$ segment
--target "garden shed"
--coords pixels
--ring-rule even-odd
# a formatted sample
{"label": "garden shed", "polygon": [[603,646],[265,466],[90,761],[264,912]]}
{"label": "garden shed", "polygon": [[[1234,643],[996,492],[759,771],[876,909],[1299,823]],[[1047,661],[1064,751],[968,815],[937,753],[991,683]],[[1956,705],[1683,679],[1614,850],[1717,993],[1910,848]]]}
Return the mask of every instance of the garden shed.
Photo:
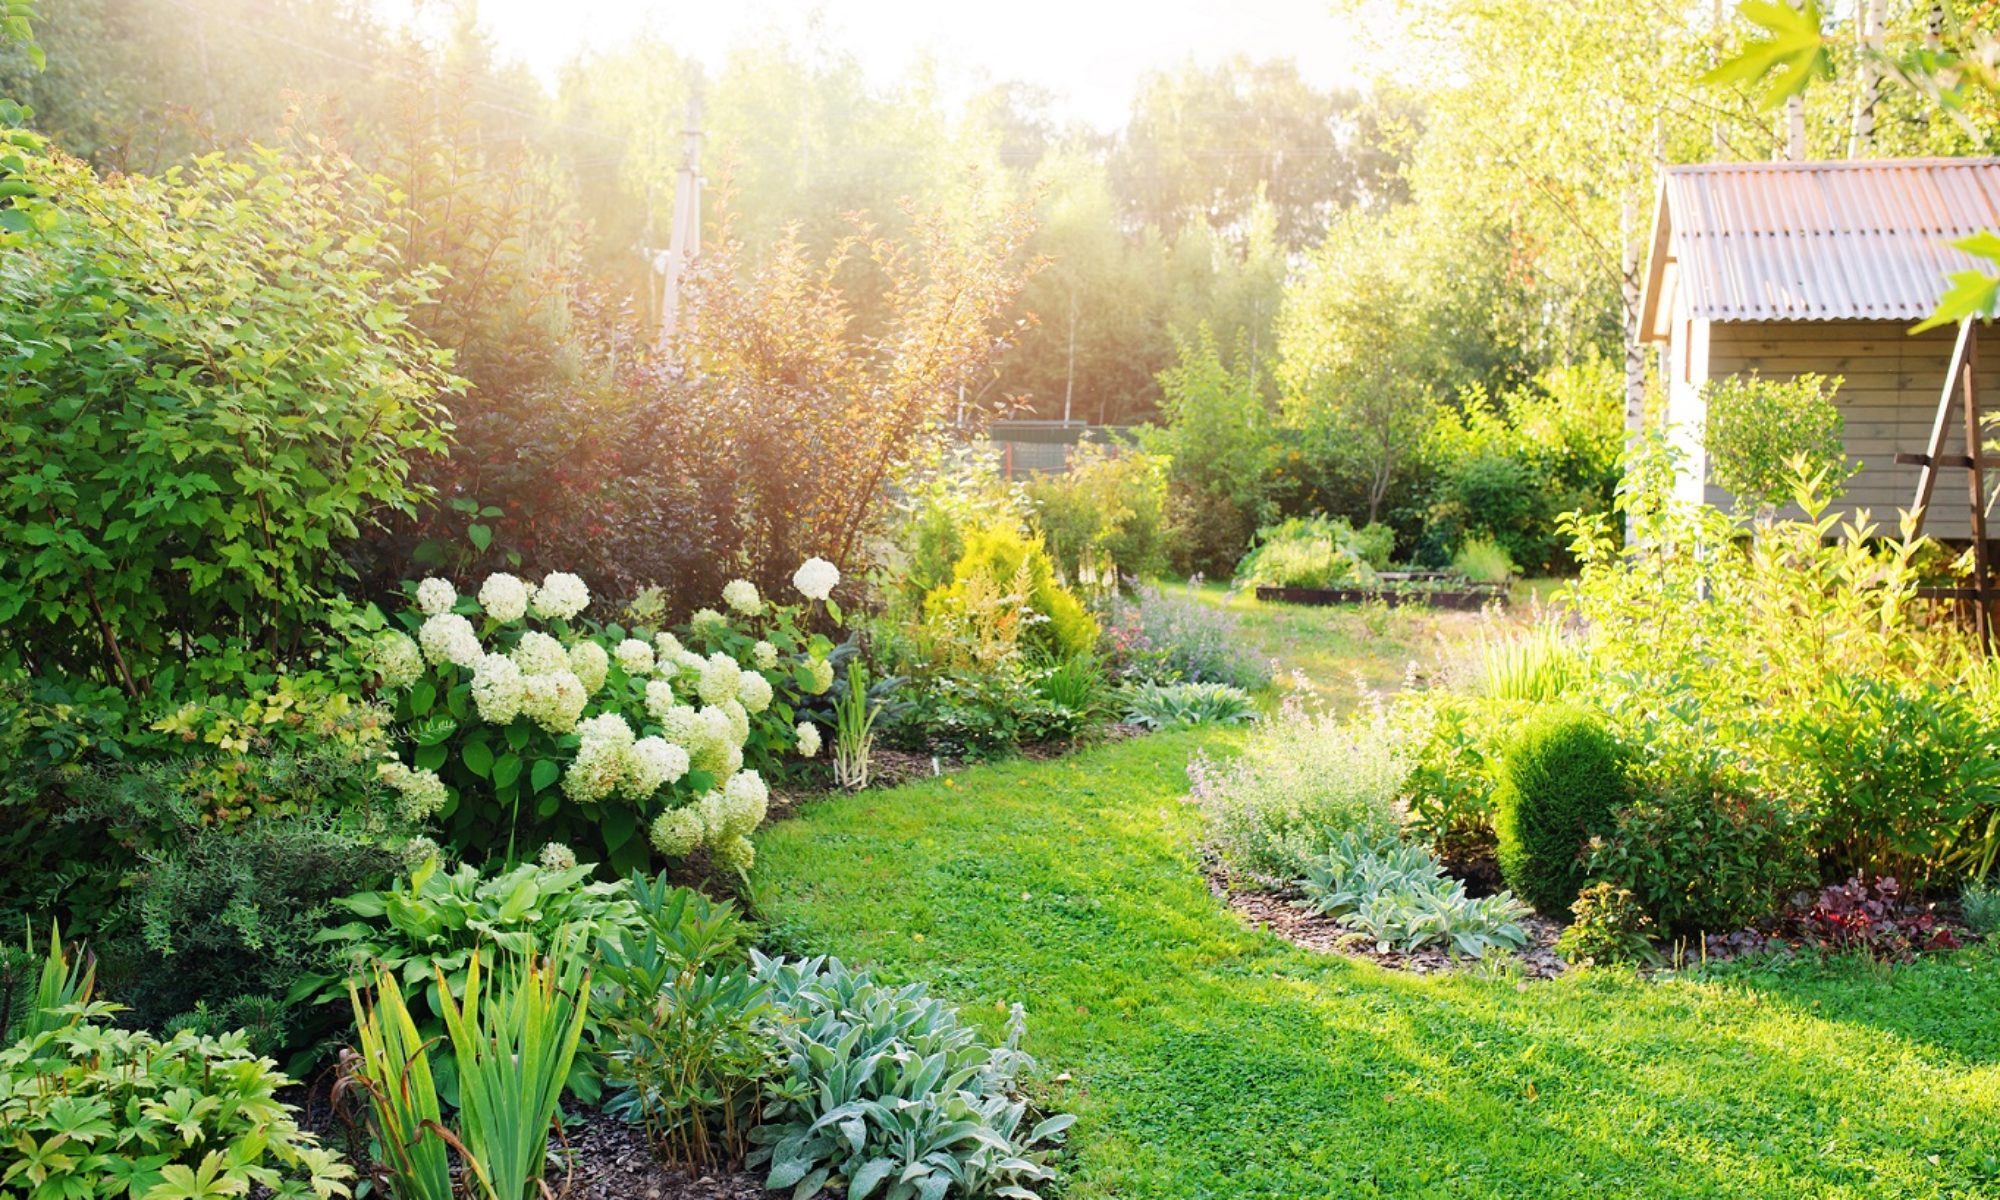
{"label": "garden shed", "polygon": [[[2000,227],[2000,158],[1718,163],[1670,168],[1661,187],[1641,305],[1641,333],[1661,346],[1670,433],[1688,454],[1682,495],[1724,505],[1731,498],[1711,482],[1701,444],[1704,383],[1754,371],[1779,380],[1810,372],[1844,379],[1835,399],[1843,415],[1848,456],[1860,467],[1840,504],[1847,511],[1865,508],[1888,530],[1915,499],[1921,468],[1896,457],[1925,454],[1960,331],[1944,327],[1912,335],[1910,329],[1933,311],[1950,275],[1975,264],[1953,241]],[[1946,540],[1970,537],[1970,513],[1962,470],[1940,475],[1923,532]],[[1969,334],[1983,409],[2000,409],[2000,348],[1994,328],[1981,325]],[[1943,455],[1966,455],[1962,416],[1953,415]]]}

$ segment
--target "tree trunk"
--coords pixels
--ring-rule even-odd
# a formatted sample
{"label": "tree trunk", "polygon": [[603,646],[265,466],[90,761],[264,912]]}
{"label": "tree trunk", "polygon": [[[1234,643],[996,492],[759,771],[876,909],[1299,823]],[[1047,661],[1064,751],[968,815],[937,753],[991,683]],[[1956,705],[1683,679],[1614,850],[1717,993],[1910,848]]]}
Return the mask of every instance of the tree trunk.
{"label": "tree trunk", "polygon": [[1849,158],[1863,158],[1874,154],[1876,138],[1876,114],[1880,96],[1881,75],[1878,58],[1883,46],[1887,0],[1863,0],[1856,17],[1857,59],[1857,88],[1851,125],[1848,153]]}
{"label": "tree trunk", "polygon": [[1621,222],[1624,246],[1624,257],[1621,267],[1621,286],[1625,389],[1624,421],[1627,447],[1631,446],[1643,432],[1646,385],[1646,349],[1641,328],[1642,248],[1636,231],[1636,204],[1629,197],[1624,206]]}

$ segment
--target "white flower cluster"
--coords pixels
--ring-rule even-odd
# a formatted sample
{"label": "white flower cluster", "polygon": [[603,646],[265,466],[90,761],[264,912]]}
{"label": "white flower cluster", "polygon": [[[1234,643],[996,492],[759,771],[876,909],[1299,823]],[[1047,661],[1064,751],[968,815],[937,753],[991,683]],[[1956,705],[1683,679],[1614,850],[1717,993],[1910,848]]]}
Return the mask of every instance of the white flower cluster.
{"label": "white flower cluster", "polygon": [[416,590],[416,598],[419,609],[427,616],[434,616],[451,611],[457,600],[455,588],[448,580],[432,577],[422,580]]}
{"label": "white flower cluster", "polygon": [[755,585],[747,580],[737,578],[724,586],[721,597],[730,609],[747,616],[755,616],[762,612],[763,604]]}
{"label": "white flower cluster", "polygon": [[655,661],[654,647],[646,642],[635,639],[627,638],[616,647],[614,656],[621,669],[630,677],[639,677],[647,675],[652,671]]}
{"label": "white flower cluster", "polygon": [[817,755],[822,745],[821,736],[816,725],[810,722],[802,721],[796,726],[797,748],[802,757],[811,758]]}
{"label": "white flower cluster", "polygon": [[449,800],[449,792],[440,777],[430,770],[410,767],[398,761],[390,760],[379,766],[380,778],[398,793],[400,814],[408,821],[421,822],[435,815]]}
{"label": "white flower cluster", "polygon": [[840,572],[832,563],[817,557],[812,557],[799,567],[793,578],[793,586],[809,600],[824,602],[830,598],[831,591],[840,581]]}
{"label": "white flower cluster", "polygon": [[588,588],[580,577],[567,572],[550,572],[532,597],[532,605],[537,616],[549,620],[566,620],[576,617],[588,607],[590,600]]}
{"label": "white flower cluster", "polygon": [[549,842],[544,845],[538,857],[538,863],[543,869],[553,871],[565,871],[577,867],[577,860],[574,852],[568,845],[558,842]]}
{"label": "white flower cluster", "polygon": [[424,663],[422,653],[417,643],[406,634],[396,631],[385,631],[375,638],[369,649],[368,660],[378,673],[384,686],[394,689],[409,687],[421,677]]}
{"label": "white flower cluster", "polygon": [[768,814],[769,788],[755,770],[735,773],[722,787],[709,792],[691,804],[663,813],[653,824],[649,834],[656,849],[670,857],[683,857],[699,846],[708,844],[719,862],[744,871],[754,863],[754,847],[748,838]]}
{"label": "white flower cluster", "polygon": [[462,667],[474,667],[485,655],[472,625],[466,618],[450,611],[444,611],[429,616],[419,630],[418,640],[425,658],[434,666],[449,662]]}
{"label": "white flower cluster", "polygon": [[486,579],[479,592],[478,599],[482,609],[490,619],[501,623],[511,623],[525,617],[533,588],[512,574],[496,573]]}
{"label": "white flower cluster", "polygon": [[642,801],[683,776],[690,766],[687,750],[660,737],[637,738],[628,723],[616,713],[602,713],[578,724],[579,747],[563,778],[564,795],[577,802],[595,802],[619,793]]}

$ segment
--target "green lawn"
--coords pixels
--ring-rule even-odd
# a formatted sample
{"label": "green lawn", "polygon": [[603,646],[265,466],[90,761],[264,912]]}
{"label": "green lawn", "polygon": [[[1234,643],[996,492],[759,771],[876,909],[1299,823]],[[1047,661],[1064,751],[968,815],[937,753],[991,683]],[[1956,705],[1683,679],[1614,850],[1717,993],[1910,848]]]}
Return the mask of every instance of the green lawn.
{"label": "green lawn", "polygon": [[[2000,1197],[2000,958],[1981,950],[1884,973],[1860,964],[1655,982],[1603,971],[1532,983],[1499,972],[1428,979],[1304,951],[1247,927],[1208,893],[1197,863],[1198,818],[1181,803],[1187,759],[1200,748],[1227,754],[1240,733],[1163,734],[1044,763],[1005,763],[893,790],[825,800],[762,832],[755,888],[774,943],[792,953],[833,953],[934,985],[998,1031],[1010,1001],[1025,1003],[1048,1104],[1076,1111],[1065,1197],[1303,1198],[1389,1196]],[[1290,609],[1238,597],[1246,632],[1336,700],[1352,697],[1354,671],[1371,687],[1394,687],[1410,659],[1477,632],[1472,616]]]}
{"label": "green lawn", "polygon": [[1179,733],[1111,746],[1055,762],[981,767],[949,780],[825,801],[763,833],[756,881],[774,942],[791,951],[841,954],[902,978],[925,978],[999,1027],[1006,1002],[1022,1001],[1030,1011],[1030,1049],[1044,1061],[1049,1103],[1076,1110],[1069,1197],[1624,1196],[1920,1197],[2000,1195],[2000,963],[1978,951],[1881,975],[1856,965],[1719,981],[1648,981],[1601,971],[1528,984],[1505,976],[1426,979],[1300,950],[1245,927],[1207,893],[1194,861],[1195,818],[1179,804],[1185,760],[1204,738]]}

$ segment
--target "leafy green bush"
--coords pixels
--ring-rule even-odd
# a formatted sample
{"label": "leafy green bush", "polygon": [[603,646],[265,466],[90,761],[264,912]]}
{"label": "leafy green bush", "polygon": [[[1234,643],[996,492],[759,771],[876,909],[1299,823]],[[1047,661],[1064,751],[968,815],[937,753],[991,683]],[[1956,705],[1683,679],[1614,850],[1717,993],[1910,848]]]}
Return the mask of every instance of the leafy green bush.
{"label": "leafy green bush", "polygon": [[1843,417],[1832,399],[1843,381],[1808,373],[1787,381],[1760,378],[1755,372],[1708,382],[1701,391],[1706,418],[1702,436],[1711,481],[1732,494],[1741,509],[1771,511],[1792,500],[1796,475],[1822,476],[1827,487],[1835,491],[1853,471],[1846,463]]}
{"label": "leafy green bush", "polygon": [[134,173],[101,180],[79,161],[56,153],[13,159],[9,182],[54,206],[47,219],[16,232],[0,266],[0,556],[0,619],[10,631],[0,674],[23,669],[114,684],[130,695],[178,695],[188,679],[231,686],[247,670],[299,655],[328,624],[328,595],[349,572],[338,549],[389,514],[411,512],[424,497],[409,477],[413,459],[445,451],[440,400],[458,385],[446,355],[407,320],[436,287],[435,273],[405,266],[385,229],[394,208],[388,189],[330,151],[303,158],[260,149],[242,160],[210,156],[163,177]]}
{"label": "leafy green bush", "polygon": [[116,1008],[98,1003],[83,1018],[23,1039],[0,1051],[0,1126],[9,1132],[0,1192],[24,1196],[218,1197],[250,1194],[254,1187],[288,1200],[345,1195],[352,1171],[297,1123],[295,1110],[275,1098],[291,1082],[271,1061],[250,1055],[240,1034],[211,1038],[184,1031],[165,1038],[113,1027],[102,1019]]}
{"label": "leafy green bush", "polygon": [[1582,889],[1572,906],[1573,920],[1559,936],[1554,949],[1565,961],[1576,964],[1612,964],[1655,961],[1659,958],[1650,941],[1653,923],[1633,893],[1608,882],[1599,882]]}
{"label": "leafy green bush", "polygon": [[1646,914],[1666,930],[1679,935],[1732,932],[1778,912],[1794,891],[1811,886],[1817,878],[1804,827],[1784,801],[1770,796],[1741,773],[1710,762],[1681,765],[1669,759],[1648,764],[1634,784],[1632,800],[1617,812],[1613,830],[1593,843],[1587,860],[1590,873],[1631,893]]}
{"label": "leafy green bush", "polygon": [[1161,729],[1176,725],[1235,724],[1254,720],[1258,712],[1255,701],[1242,690],[1225,684],[1205,683],[1181,683],[1165,685],[1146,683],[1125,689],[1123,696],[1126,722],[1151,729]]}
{"label": "leafy green bush", "polygon": [[[1777,732],[1780,758],[1801,773],[1810,791],[1817,826],[1813,836],[1825,878],[1843,878],[1851,874],[1890,875],[1907,880],[1931,877],[1944,871],[1963,830],[2000,809],[2000,725],[1960,693],[1936,686],[1866,677],[1832,677],[1816,697],[1788,713]],[[1977,870],[1977,862],[1963,861],[1956,865]]]}
{"label": "leafy green bush", "polygon": [[1380,708],[1369,708],[1347,721],[1289,699],[1275,716],[1258,727],[1239,757],[1220,765],[1198,752],[1189,767],[1192,800],[1201,810],[1215,849],[1229,869],[1284,882],[1302,875],[1306,864],[1330,843],[1350,833],[1374,840],[1394,835],[1400,823],[1396,800],[1413,761],[1407,739]]}
{"label": "leafy green bush", "polygon": [[1526,716],[1527,705],[1435,689],[1401,701],[1396,711],[1412,743],[1411,766],[1400,791],[1408,833],[1431,848],[1444,861],[1464,870],[1489,858],[1495,853],[1494,804],[1496,765],[1511,730]]}
{"label": "leafy green bush", "polygon": [[1495,400],[1476,390],[1463,394],[1457,407],[1442,407],[1424,442],[1423,456],[1428,482],[1421,509],[1423,528],[1416,551],[1417,560],[1435,565],[1449,564],[1462,545],[1474,540],[1491,540],[1517,565],[1535,572],[1564,572],[1571,566],[1570,539],[1560,520],[1566,512],[1592,514],[1609,512],[1620,475],[1618,461],[1624,438],[1624,382],[1620,363],[1607,358],[1594,357],[1543,372],[1531,385],[1508,391]]}
{"label": "leafy green bush", "polygon": [[1611,831],[1614,815],[1628,799],[1627,755],[1598,719],[1577,708],[1548,709],[1531,720],[1507,752],[1495,798],[1495,826],[1499,865],[1508,884],[1543,915],[1564,916],[1587,878],[1584,856],[1589,838]]}
{"label": "leafy green bush", "polygon": [[976,577],[1030,608],[1037,619],[1026,626],[1022,635],[1028,643],[1057,654],[1072,655],[1094,650],[1098,635],[1097,623],[1082,604],[1062,583],[1040,538],[999,522],[967,532],[964,551],[953,569],[952,582],[930,592],[923,601],[926,621],[935,621],[967,608],[968,583]]}
{"label": "leafy green bush", "polygon": [[1128,681],[1160,684],[1179,682],[1227,684],[1251,692],[1270,683],[1271,665],[1240,632],[1236,614],[1203,602],[1193,582],[1181,595],[1142,583],[1131,598],[1113,594],[1102,608],[1105,649],[1115,672]]}
{"label": "leafy green bush", "polygon": [[1141,444],[1168,459],[1168,554],[1179,573],[1221,575],[1231,569],[1256,530],[1274,515],[1273,493],[1279,452],[1274,431],[1275,417],[1257,362],[1240,342],[1231,355],[1204,322],[1192,336],[1176,336],[1177,363],[1160,372],[1162,428],[1150,432]]}
{"label": "leafy green bush", "polygon": [[599,1042],[608,1056],[607,1079],[612,1089],[604,1111],[643,1128],[656,1154],[695,1173],[736,1168],[750,1150],[749,1135],[757,1120],[761,1088],[777,1066],[768,1026],[775,1016],[765,983],[753,978],[738,952],[742,938],[741,927],[729,905],[713,905],[697,893],[638,880],[633,883],[651,917],[643,931],[621,930],[600,944]]}
{"label": "leafy green bush", "polygon": [[1034,669],[1034,687],[1045,706],[1037,716],[1038,740],[1073,740],[1100,726],[1111,713],[1112,699],[1102,659],[1092,650],[1059,658],[1044,658]]}
{"label": "leafy green bush", "polygon": [[775,961],[753,953],[753,972],[787,1019],[776,1028],[782,1066],[767,1092],[766,1120],[754,1131],[751,1163],[767,1167],[766,1187],[809,1198],[835,1179],[844,1180],[848,1197],[1035,1197],[1032,1186],[1053,1179],[1039,1146],[1053,1141],[1073,1122],[1069,1115],[1052,1116],[1023,1131],[1026,1103],[1016,1097],[1017,1078],[1035,1065],[1018,1047],[1025,1019],[1017,1005],[1005,1043],[991,1047],[946,1004],[929,997],[921,983],[893,989],[834,960]]}
{"label": "leafy green bush", "polygon": [[1305,897],[1299,904],[1373,940],[1379,949],[1413,952],[1435,945],[1449,953],[1481,958],[1495,949],[1518,949],[1527,943],[1527,935],[1517,922],[1527,909],[1507,893],[1476,899],[1468,897],[1462,883],[1446,876],[1439,862],[1427,849],[1391,838],[1376,841],[1350,832],[1334,842],[1325,854],[1309,859],[1298,887]]}
{"label": "leafy green bush", "polygon": [[329,1030],[308,1011],[284,1011],[274,1026],[259,1005],[276,1005],[306,976],[322,974],[332,966],[332,955],[321,936],[340,896],[387,881],[401,861],[378,837],[323,817],[257,820],[235,829],[202,829],[179,848],[149,855],[134,876],[130,894],[138,926],[128,934],[105,939],[106,964],[115,967],[119,995],[130,998],[137,1020],[155,1028],[202,1007],[211,1015],[201,1025],[211,1032],[242,1026],[252,1029],[252,1048],[267,1055],[302,1046]]}
{"label": "leafy green bush", "polygon": [[1470,539],[1463,543],[1452,558],[1452,570],[1476,583],[1491,584],[1505,584],[1517,574],[1515,563],[1505,550],[1496,543],[1485,539]]}
{"label": "leafy green bush", "polygon": [[1276,526],[1258,530],[1256,543],[1237,566],[1236,579],[1242,585],[1308,588],[1330,588],[1374,583],[1376,572],[1388,565],[1393,545],[1393,532],[1383,525],[1371,525],[1357,532],[1344,518],[1322,516],[1292,518]]}
{"label": "leafy green bush", "polygon": [[1086,565],[1106,559],[1115,574],[1147,578],[1166,568],[1166,459],[1126,445],[1111,451],[1087,441],[1073,448],[1066,470],[1036,476],[1025,488],[1052,560],[1067,579],[1081,580]]}

